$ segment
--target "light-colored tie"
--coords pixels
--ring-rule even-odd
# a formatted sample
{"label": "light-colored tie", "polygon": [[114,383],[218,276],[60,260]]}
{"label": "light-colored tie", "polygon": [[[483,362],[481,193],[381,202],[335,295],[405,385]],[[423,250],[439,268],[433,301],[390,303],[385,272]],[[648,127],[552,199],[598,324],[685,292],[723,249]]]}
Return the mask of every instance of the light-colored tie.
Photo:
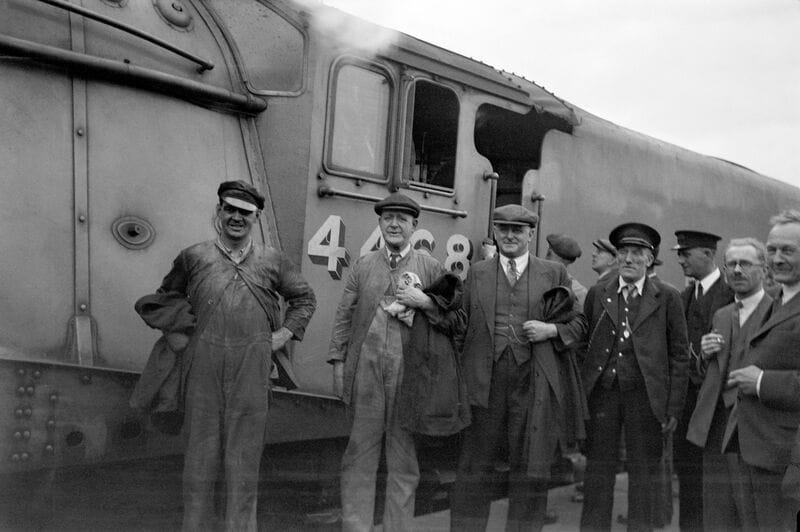
{"label": "light-colored tie", "polygon": [[514,286],[517,281],[519,277],[519,273],[516,267],[515,259],[509,259],[508,264],[507,275],[510,285]]}

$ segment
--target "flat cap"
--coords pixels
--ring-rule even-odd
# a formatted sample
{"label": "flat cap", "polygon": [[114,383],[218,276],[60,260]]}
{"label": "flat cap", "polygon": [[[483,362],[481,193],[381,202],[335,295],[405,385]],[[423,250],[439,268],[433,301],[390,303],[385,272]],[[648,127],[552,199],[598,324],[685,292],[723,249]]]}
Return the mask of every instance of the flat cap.
{"label": "flat cap", "polygon": [[526,225],[534,228],[538,222],[538,216],[523,206],[514,204],[508,204],[495,209],[493,213],[493,223],[507,225]]}
{"label": "flat cap", "polygon": [[659,245],[661,240],[659,233],[653,228],[645,224],[632,222],[619,225],[611,231],[609,238],[610,242],[618,249],[623,246],[628,246],[632,245],[647,248],[654,251]]}
{"label": "flat cap", "polygon": [[390,209],[408,213],[413,215],[415,218],[419,216],[420,212],[420,207],[418,203],[412,199],[398,192],[395,192],[376,203],[374,207],[375,212],[379,215],[381,215],[384,209]]}
{"label": "flat cap", "polygon": [[677,240],[677,245],[672,248],[674,250],[680,250],[698,247],[716,249],[717,245],[717,242],[721,240],[720,236],[711,233],[689,230],[680,230],[675,232]]}
{"label": "flat cap", "polygon": [[217,192],[219,199],[235,207],[251,211],[255,211],[263,209],[265,203],[265,199],[253,185],[241,180],[227,181],[220,184]]}
{"label": "flat cap", "polygon": [[546,237],[547,241],[554,253],[565,260],[574,260],[578,258],[582,255],[582,251],[577,241],[569,236],[561,234],[551,234]]}
{"label": "flat cap", "polygon": [[603,238],[595,240],[592,244],[599,250],[605,251],[615,256],[617,252],[615,247],[611,243],[609,240]]}

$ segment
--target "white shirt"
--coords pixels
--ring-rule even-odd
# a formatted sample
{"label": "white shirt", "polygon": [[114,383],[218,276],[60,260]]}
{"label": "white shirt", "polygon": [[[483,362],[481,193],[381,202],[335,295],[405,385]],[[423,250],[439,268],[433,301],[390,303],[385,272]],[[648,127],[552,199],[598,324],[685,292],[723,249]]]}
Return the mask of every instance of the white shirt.
{"label": "white shirt", "polygon": [[[713,271],[701,280],[699,282],[703,289],[703,294],[707,294],[712,285],[720,278],[721,274],[719,268],[715,268]],[[697,298],[697,287],[698,283],[695,283],[695,298]]]}
{"label": "white shirt", "polygon": [[[400,257],[400,259],[404,258],[410,251],[411,249],[411,245],[409,242],[399,253]],[[398,253],[398,252],[394,252],[388,249],[390,248],[386,247],[385,248],[386,252],[389,259],[391,259],[391,255],[394,253]]]}
{"label": "white shirt", "polygon": [[646,278],[645,276],[638,280],[633,283],[629,283],[620,276],[619,279],[619,283],[618,294],[622,292],[623,287],[629,284],[635,286],[637,293],[640,297],[643,293],[643,289]]}
{"label": "white shirt", "polygon": [[782,284],[782,304],[786,304],[790,300],[798,293],[800,293],[800,282],[790,287]]}
{"label": "white shirt", "polygon": [[739,324],[741,328],[760,302],[766,292],[761,288],[758,292],[742,299],[735,298],[735,301],[740,302],[742,306],[739,311]]}
{"label": "white shirt", "polygon": [[[516,278],[520,278],[526,269],[528,265],[529,259],[528,261],[529,255],[528,253],[514,258],[516,268],[518,277]],[[508,277],[509,274],[508,269],[508,265],[510,258],[500,254],[499,257],[501,266]]]}

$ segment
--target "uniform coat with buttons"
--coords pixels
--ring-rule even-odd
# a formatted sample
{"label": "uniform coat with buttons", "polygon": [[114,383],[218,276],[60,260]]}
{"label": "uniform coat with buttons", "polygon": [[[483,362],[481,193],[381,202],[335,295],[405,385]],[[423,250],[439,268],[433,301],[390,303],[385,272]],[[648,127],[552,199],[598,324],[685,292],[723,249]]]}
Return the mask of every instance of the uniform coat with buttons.
{"label": "uniform coat with buttons", "polygon": [[[581,522],[582,529],[610,529],[618,445],[622,426],[625,434],[630,482],[629,497],[629,529],[648,529],[653,527],[653,482],[657,481],[661,454],[661,424],[672,418],[680,418],[687,382],[688,348],[686,324],[679,292],[670,286],[645,278],[642,293],[633,304],[635,310],[628,329],[621,333],[625,324],[621,322],[627,306],[619,293],[620,281],[618,276],[597,284],[589,290],[584,307],[589,329],[589,339],[583,367],[583,381],[591,415],[588,425],[588,461],[585,479],[585,499]],[[611,359],[624,353],[634,356],[633,360]],[[625,372],[616,374],[609,370],[617,367]]]}

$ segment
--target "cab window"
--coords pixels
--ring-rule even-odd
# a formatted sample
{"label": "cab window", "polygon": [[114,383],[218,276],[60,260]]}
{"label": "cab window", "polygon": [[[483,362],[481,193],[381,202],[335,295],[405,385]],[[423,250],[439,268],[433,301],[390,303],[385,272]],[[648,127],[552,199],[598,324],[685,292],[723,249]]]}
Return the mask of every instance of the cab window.
{"label": "cab window", "polygon": [[332,105],[329,116],[325,166],[328,172],[352,177],[384,182],[388,180],[390,130],[389,125],[393,92],[393,86],[389,74],[378,66],[344,63],[334,70],[331,101]]}
{"label": "cab window", "polygon": [[413,188],[453,190],[455,181],[459,104],[458,98],[454,91],[442,85],[425,80],[417,80],[408,93],[405,141],[404,145],[403,180]]}

